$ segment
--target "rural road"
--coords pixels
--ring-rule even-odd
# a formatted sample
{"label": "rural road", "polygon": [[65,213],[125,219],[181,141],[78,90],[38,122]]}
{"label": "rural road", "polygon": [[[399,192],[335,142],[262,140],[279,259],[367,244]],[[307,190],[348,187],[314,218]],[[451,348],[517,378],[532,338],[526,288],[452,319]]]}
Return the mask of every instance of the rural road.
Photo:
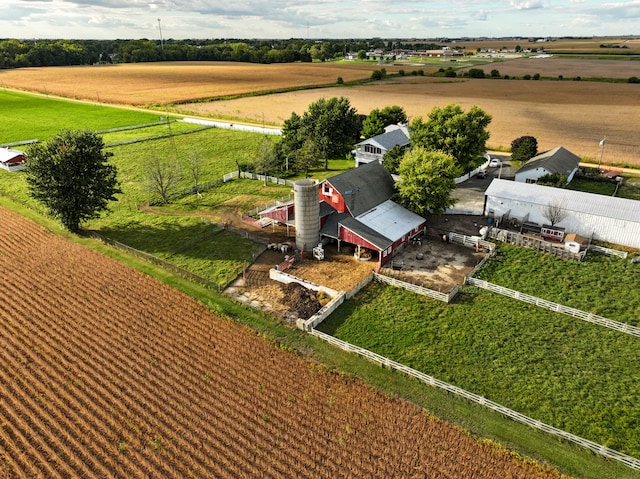
{"label": "rural road", "polygon": [[219,128],[223,128],[266,134],[277,135],[281,135],[282,133],[281,129],[277,128],[260,127],[226,122],[185,117],[181,121],[187,123],[203,125]]}

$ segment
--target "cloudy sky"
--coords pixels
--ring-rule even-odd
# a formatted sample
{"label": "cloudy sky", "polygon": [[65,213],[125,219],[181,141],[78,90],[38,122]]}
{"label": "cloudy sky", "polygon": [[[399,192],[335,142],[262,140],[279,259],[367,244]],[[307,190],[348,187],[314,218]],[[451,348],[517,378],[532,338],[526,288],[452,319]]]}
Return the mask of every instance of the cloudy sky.
{"label": "cloudy sky", "polygon": [[509,36],[599,36],[640,34],[640,0],[620,1],[570,0],[264,0],[0,0],[0,38],[128,39],[159,38],[161,29],[163,39],[208,38],[364,38],[378,37],[419,38],[478,36],[496,37]]}

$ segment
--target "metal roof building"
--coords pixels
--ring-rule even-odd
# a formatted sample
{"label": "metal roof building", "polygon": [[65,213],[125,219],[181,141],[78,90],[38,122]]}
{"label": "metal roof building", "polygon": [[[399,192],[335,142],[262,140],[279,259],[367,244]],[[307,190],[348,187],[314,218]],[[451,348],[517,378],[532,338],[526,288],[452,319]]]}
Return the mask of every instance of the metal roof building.
{"label": "metal roof building", "polygon": [[507,213],[512,217],[522,218],[529,213],[528,220],[540,224],[548,224],[549,220],[545,216],[546,211],[550,205],[560,208],[565,214],[565,218],[557,224],[564,227],[567,232],[574,233],[597,240],[636,248],[640,248],[640,201],[632,200],[570,190],[498,179],[494,179],[485,193],[484,215],[498,218]]}

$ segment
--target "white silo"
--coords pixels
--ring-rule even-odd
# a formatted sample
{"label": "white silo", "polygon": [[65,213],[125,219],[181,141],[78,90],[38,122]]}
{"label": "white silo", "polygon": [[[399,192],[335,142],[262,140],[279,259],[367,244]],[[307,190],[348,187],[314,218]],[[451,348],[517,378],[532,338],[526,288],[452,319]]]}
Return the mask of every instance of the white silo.
{"label": "white silo", "polygon": [[319,243],[320,239],[320,208],[318,192],[318,181],[310,179],[302,179],[294,182],[294,197],[295,217],[296,239],[296,248],[309,251]]}

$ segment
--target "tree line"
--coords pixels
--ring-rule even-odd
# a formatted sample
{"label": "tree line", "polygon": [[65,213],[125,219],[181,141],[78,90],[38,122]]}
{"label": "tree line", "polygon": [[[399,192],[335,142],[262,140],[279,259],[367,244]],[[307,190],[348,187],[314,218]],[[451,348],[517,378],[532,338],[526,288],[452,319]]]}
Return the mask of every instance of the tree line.
{"label": "tree line", "polygon": [[[362,53],[377,49],[390,50],[394,48],[415,48],[415,45],[378,39],[362,40],[315,40],[297,39],[275,40],[209,39],[196,40],[152,39],[111,40],[32,40],[4,39],[0,42],[0,68],[51,66],[86,65],[101,63],[126,63],[172,61],[233,61],[259,63],[277,63],[325,61],[343,57],[348,53],[359,53],[361,57],[367,57]],[[438,45],[425,45],[437,49]]]}

